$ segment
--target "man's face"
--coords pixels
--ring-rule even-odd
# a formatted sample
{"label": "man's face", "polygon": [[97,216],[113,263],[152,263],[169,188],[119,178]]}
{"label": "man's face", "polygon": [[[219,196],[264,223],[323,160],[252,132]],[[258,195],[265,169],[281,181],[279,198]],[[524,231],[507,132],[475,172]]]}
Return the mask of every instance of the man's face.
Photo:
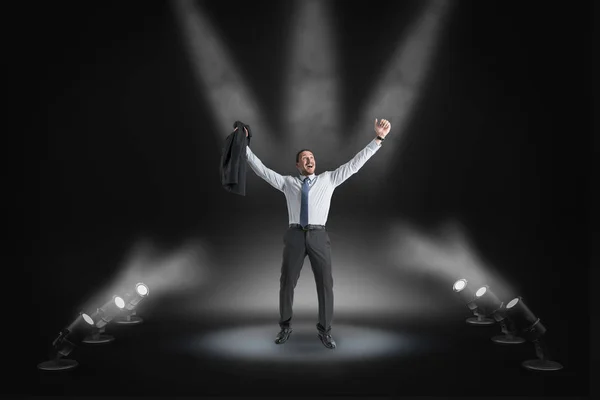
{"label": "man's face", "polygon": [[316,166],[316,161],[315,161],[313,153],[309,151],[303,151],[299,156],[299,160],[296,165],[301,174],[302,175],[306,176],[314,174]]}

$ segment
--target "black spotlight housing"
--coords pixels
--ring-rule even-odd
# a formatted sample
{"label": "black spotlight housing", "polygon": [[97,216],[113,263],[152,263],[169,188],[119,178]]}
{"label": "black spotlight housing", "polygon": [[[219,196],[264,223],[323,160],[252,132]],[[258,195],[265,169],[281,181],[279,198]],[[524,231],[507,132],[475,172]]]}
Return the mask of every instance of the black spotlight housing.
{"label": "black spotlight housing", "polygon": [[120,315],[115,318],[113,322],[117,324],[125,324],[129,325],[142,323],[143,319],[137,315],[137,307],[141,301],[148,297],[149,293],[149,289],[147,285],[143,283],[136,283],[134,294],[128,293],[125,295],[125,299],[126,303]]}
{"label": "black spotlight housing", "polygon": [[125,302],[122,297],[115,295],[112,299],[105,303],[102,307],[97,309],[91,316],[94,322],[91,334],[85,337],[81,342],[88,344],[105,344],[110,343],[116,339],[112,335],[105,334],[106,326],[109,323],[118,315],[125,306]]}
{"label": "black spotlight housing", "polygon": [[466,322],[473,325],[492,325],[496,322],[492,319],[487,317],[481,313],[478,306],[476,302],[475,294],[472,289],[468,284],[468,280],[463,278],[456,281],[453,285],[453,291],[458,294],[461,299],[466,305],[469,310],[474,314],[474,317],[470,317],[466,319]]}
{"label": "black spotlight housing", "polygon": [[49,360],[38,364],[38,368],[44,370],[67,370],[72,369],[78,366],[78,362],[75,360],[64,358],[68,356],[76,346],[80,344],[84,338],[92,329],[94,323],[92,318],[81,311],[74,321],[67,327],[61,330],[57,338],[53,341],[51,355]]}
{"label": "black spotlight housing", "polygon": [[560,363],[550,360],[550,355],[545,340],[546,328],[541,321],[527,306],[520,296],[511,300],[506,306],[507,316],[514,324],[525,339],[533,343],[535,347],[537,359],[523,361],[522,366],[527,369],[539,371],[555,371],[564,368]]}
{"label": "black spotlight housing", "polygon": [[515,330],[514,325],[506,317],[506,309],[503,303],[490,288],[488,285],[484,285],[477,290],[475,294],[475,302],[478,306],[478,310],[484,315],[491,318],[495,321],[500,324],[503,335],[492,336],[491,340],[496,343],[503,344],[520,344],[526,342],[523,338],[515,335]]}

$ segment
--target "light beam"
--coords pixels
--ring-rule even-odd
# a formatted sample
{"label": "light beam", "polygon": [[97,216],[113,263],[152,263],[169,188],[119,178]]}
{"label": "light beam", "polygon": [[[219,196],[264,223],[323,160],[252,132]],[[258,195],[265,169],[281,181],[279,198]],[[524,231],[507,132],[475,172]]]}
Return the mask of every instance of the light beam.
{"label": "light beam", "polygon": [[107,297],[109,298],[116,294],[123,295],[132,291],[138,282],[144,282],[152,291],[152,302],[164,295],[184,292],[190,290],[199,290],[209,282],[208,254],[204,244],[201,240],[193,238],[188,240],[174,250],[168,251],[162,250],[150,240],[141,238],[133,244],[130,251],[124,259],[122,268],[116,272],[110,283],[100,290],[86,302],[84,309],[94,309],[104,302]]}
{"label": "light beam", "polygon": [[[390,54],[391,60],[387,69],[380,78],[368,100],[362,116],[353,131],[352,140],[344,141],[350,148],[346,152],[351,152],[364,146],[367,139],[374,136],[373,127],[375,118],[387,119],[392,123],[392,128],[384,146],[398,148],[402,140],[407,122],[420,95],[428,73],[438,40],[453,1],[439,0],[430,0],[428,5],[424,7],[422,15],[415,19],[409,29],[407,34],[396,47],[391,49]],[[392,148],[387,148],[369,161],[369,173],[378,176],[383,176],[385,167],[390,165],[390,159],[399,153]],[[364,183],[370,185],[387,184],[387,180],[375,179],[364,179]]]}
{"label": "light beam", "polygon": [[340,120],[338,102],[339,82],[336,63],[335,40],[330,13],[329,3],[321,0],[295,0],[296,11],[291,25],[292,33],[287,69],[288,73],[286,88],[287,92],[287,106],[284,111],[290,135],[287,139],[290,152],[294,154],[302,148],[314,148],[315,155],[335,153],[340,144],[337,137],[340,126],[335,122]]}
{"label": "light beam", "polygon": [[200,92],[206,96],[211,108],[218,127],[217,137],[222,144],[225,139],[233,130],[233,123],[238,120],[250,125],[253,131],[260,135],[261,140],[251,141],[251,147],[266,165],[272,163],[275,153],[275,147],[272,140],[268,140],[270,128],[260,109],[258,102],[251,92],[233,63],[232,58],[212,23],[198,7],[200,2],[185,0],[177,0],[172,3],[193,68],[195,72]]}
{"label": "light beam", "polygon": [[462,278],[466,279],[470,286],[478,288],[484,285],[493,286],[495,292],[500,298],[505,299],[514,294],[514,289],[499,276],[494,267],[487,262],[479,255],[463,227],[456,221],[449,221],[440,228],[437,233],[426,234],[404,221],[399,221],[390,227],[388,235],[387,246],[388,251],[387,256],[391,265],[404,273],[409,272],[420,274],[428,274],[444,281],[447,287],[451,287],[456,280]]}

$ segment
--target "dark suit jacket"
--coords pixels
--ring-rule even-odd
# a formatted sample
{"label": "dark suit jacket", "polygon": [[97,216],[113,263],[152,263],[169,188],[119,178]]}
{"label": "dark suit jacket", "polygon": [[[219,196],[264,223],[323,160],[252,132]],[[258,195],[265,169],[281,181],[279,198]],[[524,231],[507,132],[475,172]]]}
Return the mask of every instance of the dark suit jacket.
{"label": "dark suit jacket", "polygon": [[[250,126],[236,120],[233,126],[234,130],[237,126],[238,129],[229,135],[226,139],[222,151],[220,168],[221,182],[225,190],[240,195],[245,196],[246,175],[247,166],[246,157],[246,148],[250,141],[251,135]],[[248,130],[248,138],[246,138],[244,127]]]}

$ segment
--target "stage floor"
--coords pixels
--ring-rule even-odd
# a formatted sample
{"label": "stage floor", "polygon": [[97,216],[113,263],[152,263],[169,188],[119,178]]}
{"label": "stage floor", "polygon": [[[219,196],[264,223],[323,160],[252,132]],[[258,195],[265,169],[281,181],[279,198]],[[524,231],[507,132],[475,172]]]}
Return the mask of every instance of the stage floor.
{"label": "stage floor", "polygon": [[116,337],[112,343],[104,345],[83,345],[75,349],[68,358],[75,359],[79,364],[77,368],[61,372],[36,370],[37,378],[31,394],[37,396],[326,396],[334,395],[365,396],[575,396],[588,394],[589,386],[586,366],[572,365],[564,353],[559,361],[565,366],[561,371],[535,372],[521,368],[521,361],[535,358],[534,346],[529,343],[517,345],[499,345],[491,341],[491,337],[499,334],[499,326],[473,326],[460,319],[452,322],[417,318],[385,321],[363,318],[337,319],[332,332],[339,348],[333,350],[325,349],[316,335],[315,321],[305,315],[295,317],[294,330],[287,344],[277,345],[272,342],[278,330],[277,322],[267,318],[257,318],[222,321],[215,319],[186,319],[163,308],[155,310],[138,325],[123,325],[109,324],[106,333]]}

